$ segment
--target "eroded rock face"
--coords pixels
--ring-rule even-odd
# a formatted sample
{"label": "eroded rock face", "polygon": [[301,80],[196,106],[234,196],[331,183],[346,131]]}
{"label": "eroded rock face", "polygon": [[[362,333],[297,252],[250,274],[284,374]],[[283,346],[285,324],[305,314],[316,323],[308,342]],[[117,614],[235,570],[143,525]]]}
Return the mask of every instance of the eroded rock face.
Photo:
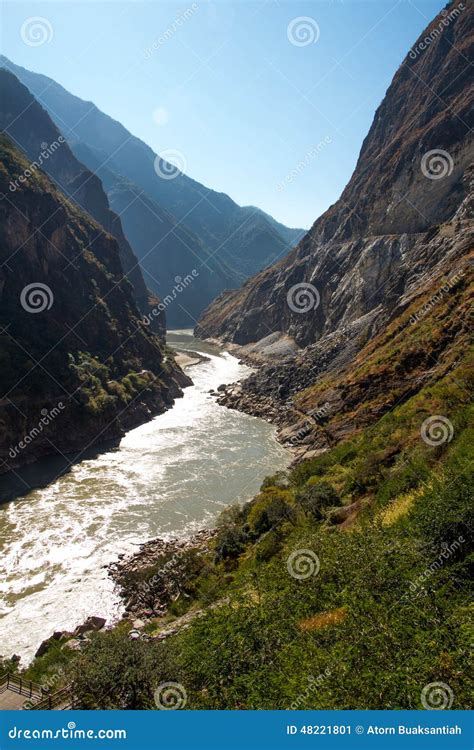
{"label": "eroded rock face", "polygon": [[[456,6],[452,2],[447,9],[450,20],[444,27],[445,15],[440,14],[421,35],[419,42],[441,25],[443,30],[425,50],[408,55],[395,76],[363,144],[355,172],[340,198],[313,226],[299,244],[283,261],[252,278],[240,289],[223,293],[203,314],[196,329],[200,338],[213,337],[243,345],[257,341],[277,331],[285,332],[303,348],[360,321],[370,325],[366,335],[373,335],[385,324],[403,296],[430,274],[434,276],[449,255],[456,253],[452,236],[441,236],[437,227],[450,220],[462,204],[469,192],[468,168],[473,158],[472,124],[473,94],[470,65],[474,44],[472,7],[465,4],[464,10],[451,13]],[[302,297],[297,295],[300,284],[308,286]]]}

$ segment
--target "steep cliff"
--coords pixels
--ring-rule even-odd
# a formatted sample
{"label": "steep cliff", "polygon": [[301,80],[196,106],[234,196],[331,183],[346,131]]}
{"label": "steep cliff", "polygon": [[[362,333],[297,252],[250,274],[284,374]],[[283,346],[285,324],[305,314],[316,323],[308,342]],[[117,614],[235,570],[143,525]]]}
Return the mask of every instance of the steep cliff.
{"label": "steep cliff", "polygon": [[132,284],[124,277],[118,242],[74,204],[68,201],[42,171],[35,170],[7,136],[2,135],[0,141],[0,357],[0,418],[2,429],[0,435],[1,472],[48,454],[81,451],[94,444],[121,437],[125,430],[167,409],[190,381],[177,366],[159,338],[143,323],[134,298]]}
{"label": "steep cliff", "polygon": [[[60,132],[47,113],[33,97],[27,88],[11,73],[4,68],[0,68],[0,130],[6,133],[25,153],[32,163],[38,164],[49,175],[65,194],[100,223],[104,229],[116,238],[120,251],[120,255],[123,271],[133,286],[135,299],[141,312],[145,315],[158,305],[158,299],[150,293],[145,284],[138,260],[124,234],[119,216],[111,210],[99,176],[93,173],[77,160]],[[156,331],[164,336],[166,325],[165,316],[162,314],[151,317]]]}
{"label": "steep cliff", "polygon": [[[418,284],[420,277],[435,271],[448,253],[443,241],[429,245],[438,225],[451,218],[466,195],[467,187],[465,173],[473,157],[473,91],[471,64],[474,40],[472,5],[460,10],[451,2],[423,33],[402,64],[376,113],[370,130],[363,144],[355,171],[339,201],[320,217],[295,249],[282,261],[251,279],[240,289],[222,294],[204,313],[196,330],[200,337],[218,337],[240,344],[258,341],[271,333],[285,332],[300,346],[306,346],[350,325],[366,336],[370,336],[387,322],[401,297]],[[431,44],[422,44],[428,36]]]}

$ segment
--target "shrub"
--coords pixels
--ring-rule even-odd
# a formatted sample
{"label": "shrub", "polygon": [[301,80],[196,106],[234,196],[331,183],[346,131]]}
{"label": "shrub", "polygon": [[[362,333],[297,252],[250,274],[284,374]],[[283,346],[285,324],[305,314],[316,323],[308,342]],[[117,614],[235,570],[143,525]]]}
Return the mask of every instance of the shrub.
{"label": "shrub", "polygon": [[127,633],[122,630],[94,635],[89,646],[78,657],[72,665],[69,674],[74,686],[74,691],[84,709],[155,709],[154,692],[162,682],[176,678],[174,670],[170,665],[170,659],[165,654],[163,649],[152,643],[130,640]]}
{"label": "shrub", "polygon": [[295,512],[289,503],[291,496],[290,492],[276,488],[272,488],[257,496],[257,498],[251,503],[248,518],[248,524],[251,534],[257,537],[270,530],[276,528],[286,521],[294,522]]}
{"label": "shrub", "polygon": [[329,508],[340,504],[340,497],[332,485],[324,481],[313,481],[309,480],[302,489],[298,491],[296,499],[306,513],[319,520],[324,519],[324,511]]}
{"label": "shrub", "polygon": [[248,536],[244,533],[243,529],[237,526],[226,526],[221,529],[218,534],[215,548],[216,552],[216,562],[223,560],[236,558],[243,552]]}

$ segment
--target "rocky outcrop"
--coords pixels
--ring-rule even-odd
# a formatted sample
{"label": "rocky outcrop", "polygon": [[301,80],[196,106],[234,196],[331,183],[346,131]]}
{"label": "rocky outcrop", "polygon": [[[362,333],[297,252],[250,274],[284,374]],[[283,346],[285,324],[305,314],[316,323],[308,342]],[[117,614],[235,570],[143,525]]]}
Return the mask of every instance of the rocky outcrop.
{"label": "rocky outcrop", "polygon": [[[395,75],[363,144],[354,174],[338,201],[317,221],[295,249],[282,261],[251,279],[240,289],[223,293],[203,314],[196,329],[199,337],[216,337],[242,345],[257,341],[275,332],[285,332],[303,348],[350,326],[364,329],[364,335],[369,337],[386,325],[399,300],[431,273],[434,277],[449,253],[445,241],[432,241],[440,225],[452,218],[468,192],[467,170],[473,158],[472,114],[474,110],[471,64],[474,42],[472,6],[465,5],[461,11],[451,2],[424,32]],[[420,50],[420,41],[432,36],[432,43]]]}
{"label": "rocky outcrop", "polygon": [[143,544],[138,552],[131,557],[120,559],[109,566],[109,574],[115,582],[125,605],[125,618],[139,618],[163,617],[167,612],[171,602],[184,592],[189,581],[204,564],[204,556],[209,553],[209,542],[215,535],[215,530],[204,529],[188,539],[173,539],[169,540],[155,539]]}
{"label": "rocky outcrop", "polygon": [[[0,285],[0,473],[47,455],[82,451],[93,445],[120,438],[126,430],[169,408],[190,380],[179,368],[158,337],[143,323],[135,301],[131,284],[124,278],[118,242],[65,197],[40,170],[30,170],[31,165],[6,136],[1,136],[0,147]],[[11,183],[19,185],[14,191],[10,190]]]}

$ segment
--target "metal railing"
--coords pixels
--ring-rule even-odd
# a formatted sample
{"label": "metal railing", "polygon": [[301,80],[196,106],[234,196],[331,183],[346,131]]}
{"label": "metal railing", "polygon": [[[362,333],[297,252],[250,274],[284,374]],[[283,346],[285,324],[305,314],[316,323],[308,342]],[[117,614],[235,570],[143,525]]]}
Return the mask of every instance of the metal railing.
{"label": "metal railing", "polygon": [[27,710],[51,710],[58,709],[67,710],[79,707],[70,685],[53,692],[49,692],[37,684],[30,680],[26,680],[19,676],[6,673],[0,677],[0,693],[9,690],[31,699],[23,706]]}
{"label": "metal railing", "polygon": [[41,687],[30,680],[26,680],[19,676],[6,673],[0,677],[0,692],[4,692],[5,690],[9,690],[18,694],[31,698],[36,697],[40,698],[43,694]]}

